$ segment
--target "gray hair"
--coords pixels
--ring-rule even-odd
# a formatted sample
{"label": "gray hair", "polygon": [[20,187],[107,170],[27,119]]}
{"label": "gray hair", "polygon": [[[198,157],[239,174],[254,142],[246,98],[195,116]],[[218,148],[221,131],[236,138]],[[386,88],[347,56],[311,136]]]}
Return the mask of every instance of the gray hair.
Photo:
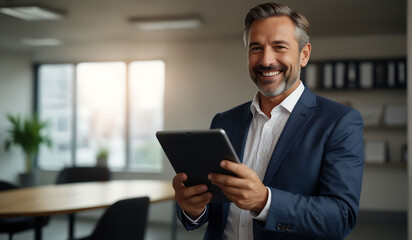
{"label": "gray hair", "polygon": [[277,3],[270,2],[272,3],[265,3],[257,6],[251,9],[246,16],[244,22],[244,26],[243,37],[246,48],[248,44],[248,36],[250,27],[254,20],[260,20],[276,16],[286,16],[290,18],[295,25],[295,36],[299,46],[299,51],[309,42],[310,30],[310,25],[307,19],[301,14],[294,11],[288,6]]}

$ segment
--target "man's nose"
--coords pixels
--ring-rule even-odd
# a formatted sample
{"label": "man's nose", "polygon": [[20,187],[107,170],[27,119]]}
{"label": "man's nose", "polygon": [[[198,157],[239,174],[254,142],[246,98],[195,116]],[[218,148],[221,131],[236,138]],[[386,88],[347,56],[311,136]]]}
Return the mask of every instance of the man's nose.
{"label": "man's nose", "polygon": [[260,61],[260,65],[265,66],[263,67],[268,67],[276,64],[276,57],[274,52],[269,48],[265,48],[263,52],[262,53]]}

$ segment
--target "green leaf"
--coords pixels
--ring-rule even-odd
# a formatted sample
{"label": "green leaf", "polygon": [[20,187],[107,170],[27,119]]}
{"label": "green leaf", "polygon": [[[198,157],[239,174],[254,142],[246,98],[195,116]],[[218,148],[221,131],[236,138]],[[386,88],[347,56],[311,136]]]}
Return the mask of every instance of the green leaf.
{"label": "green leaf", "polygon": [[24,153],[26,161],[26,171],[28,172],[32,170],[34,164],[33,161],[34,157],[38,152],[39,148],[41,144],[45,144],[50,148],[52,145],[52,141],[47,133],[42,133],[50,126],[50,121],[40,121],[36,113],[31,118],[27,118],[23,120],[20,115],[14,115],[8,114],[7,119],[11,125],[9,129],[7,130],[8,136],[4,144],[4,148],[7,152],[13,145],[20,146]]}

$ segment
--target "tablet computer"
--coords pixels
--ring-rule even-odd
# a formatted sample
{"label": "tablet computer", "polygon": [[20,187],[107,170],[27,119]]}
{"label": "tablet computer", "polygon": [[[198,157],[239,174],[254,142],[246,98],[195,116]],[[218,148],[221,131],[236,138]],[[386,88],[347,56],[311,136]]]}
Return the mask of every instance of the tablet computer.
{"label": "tablet computer", "polygon": [[212,184],[207,178],[209,173],[221,173],[235,176],[234,174],[220,167],[221,160],[229,160],[240,164],[240,162],[224,130],[222,129],[210,129],[208,130],[174,131],[157,131],[156,136],[165,153],[176,173],[185,172],[188,176],[188,180],[183,184],[190,186],[201,184],[206,184],[209,190],[213,195],[211,202],[226,202],[230,200],[221,192],[220,188]]}

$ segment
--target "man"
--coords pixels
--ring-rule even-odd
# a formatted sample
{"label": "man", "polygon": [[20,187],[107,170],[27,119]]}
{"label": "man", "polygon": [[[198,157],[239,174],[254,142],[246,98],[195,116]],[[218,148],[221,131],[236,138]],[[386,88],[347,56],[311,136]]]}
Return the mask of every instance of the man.
{"label": "man", "polygon": [[315,95],[300,81],[300,68],[306,66],[310,56],[311,48],[309,41],[309,24],[304,16],[293,11],[289,7],[274,3],[266,3],[251,9],[245,19],[244,38],[248,53],[248,63],[250,76],[259,89],[253,101],[216,115],[212,121],[211,128],[224,128],[243,164],[222,160],[221,167],[235,173],[237,177],[213,173],[209,174],[209,180],[222,189],[223,193],[233,202],[229,203],[210,203],[211,193],[207,191],[207,185],[185,186],[184,182],[191,177],[179,172],[172,181],[178,206],[178,216],[187,229],[195,229],[208,221],[205,239],[331,239],[343,239],[354,227],[357,220],[363,170],[363,125],[361,117],[357,111]]}

